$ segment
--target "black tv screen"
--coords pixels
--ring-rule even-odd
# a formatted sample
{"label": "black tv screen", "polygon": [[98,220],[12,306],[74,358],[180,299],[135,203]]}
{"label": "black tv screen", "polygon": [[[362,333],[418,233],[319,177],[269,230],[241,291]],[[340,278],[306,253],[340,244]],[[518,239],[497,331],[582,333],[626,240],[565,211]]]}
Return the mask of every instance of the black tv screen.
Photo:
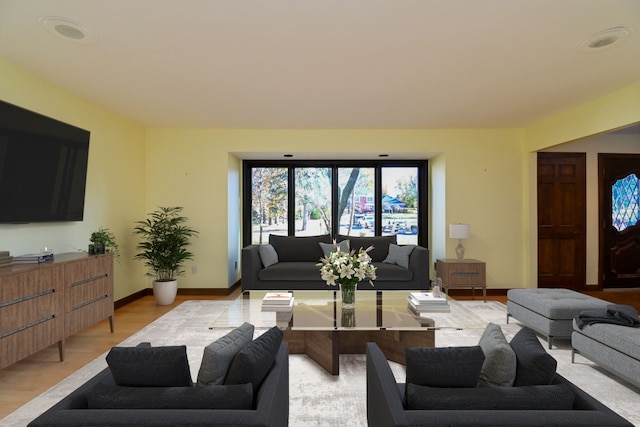
{"label": "black tv screen", "polygon": [[0,223],[14,223],[79,221],[83,219],[90,132],[2,101],[0,101]]}

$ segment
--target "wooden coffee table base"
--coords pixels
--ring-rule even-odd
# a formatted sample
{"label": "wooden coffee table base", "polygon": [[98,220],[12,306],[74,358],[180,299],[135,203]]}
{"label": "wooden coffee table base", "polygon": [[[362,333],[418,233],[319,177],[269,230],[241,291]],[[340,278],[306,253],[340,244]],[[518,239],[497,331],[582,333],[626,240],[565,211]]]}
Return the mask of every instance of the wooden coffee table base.
{"label": "wooden coffee table base", "polygon": [[289,344],[289,354],[305,354],[317,363],[328,372],[333,375],[339,375],[339,354],[365,354],[366,342],[375,342],[381,348],[387,359],[398,363],[405,364],[405,348],[410,347],[435,347],[435,336],[434,329],[406,331],[396,330],[351,330],[347,329],[333,330],[283,330],[283,340]]}

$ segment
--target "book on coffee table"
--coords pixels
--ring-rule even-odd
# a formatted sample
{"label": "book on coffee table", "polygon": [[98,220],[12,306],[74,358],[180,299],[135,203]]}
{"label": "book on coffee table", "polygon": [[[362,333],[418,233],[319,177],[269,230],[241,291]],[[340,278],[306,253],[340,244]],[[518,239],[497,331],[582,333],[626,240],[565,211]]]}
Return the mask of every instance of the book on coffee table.
{"label": "book on coffee table", "polygon": [[289,305],[293,299],[293,294],[286,292],[277,293],[275,292],[268,292],[263,299],[263,305]]}
{"label": "book on coffee table", "polygon": [[263,301],[262,307],[262,311],[282,312],[293,311],[294,298],[292,296],[286,304],[280,302],[273,304],[268,303]]}

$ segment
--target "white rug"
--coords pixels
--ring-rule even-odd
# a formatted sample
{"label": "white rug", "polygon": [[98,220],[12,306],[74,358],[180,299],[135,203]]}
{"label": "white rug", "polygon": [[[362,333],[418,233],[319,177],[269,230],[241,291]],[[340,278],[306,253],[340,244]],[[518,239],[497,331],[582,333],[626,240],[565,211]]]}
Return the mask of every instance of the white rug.
{"label": "white rug", "polygon": [[[290,426],[296,427],[327,426],[366,426],[366,387],[364,355],[343,355],[340,359],[340,376],[331,376],[304,355],[290,355]],[[193,379],[196,378],[204,347],[228,331],[223,329],[209,330],[208,327],[225,309],[229,301],[194,300],[185,302],[121,343],[128,346],[147,341],[155,345],[187,344]],[[558,341],[559,346],[548,351],[558,360],[558,372],[636,425],[640,426],[640,390],[607,373],[580,356],[576,356],[576,364],[571,364],[570,345],[568,341]],[[25,426],[30,421],[105,367],[105,354],[98,358],[0,421],[0,426],[15,427]],[[506,307],[498,302],[462,301],[456,303],[471,316],[500,325],[509,340],[522,326],[512,319],[510,324],[506,325]],[[464,330],[445,330],[436,332],[436,346],[476,345],[483,330],[475,328]],[[404,382],[404,366],[392,362],[391,366],[398,381]],[[546,349],[546,341],[541,340]],[[257,330],[256,335],[264,331]]]}

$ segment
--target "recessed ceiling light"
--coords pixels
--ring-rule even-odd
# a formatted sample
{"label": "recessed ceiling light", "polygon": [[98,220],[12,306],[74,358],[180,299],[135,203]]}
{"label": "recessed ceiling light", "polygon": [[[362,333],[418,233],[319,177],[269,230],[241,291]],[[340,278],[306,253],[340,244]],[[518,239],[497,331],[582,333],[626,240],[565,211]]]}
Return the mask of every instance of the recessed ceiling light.
{"label": "recessed ceiling light", "polygon": [[623,40],[629,37],[633,31],[630,27],[619,26],[621,27],[614,27],[603,30],[593,34],[579,43],[577,47],[584,52],[592,52],[601,51],[612,47],[612,46],[620,44]]}
{"label": "recessed ceiling light", "polygon": [[53,35],[64,40],[82,44],[90,44],[95,43],[96,39],[95,33],[87,27],[79,23],[67,18],[52,16],[47,16],[40,19],[41,24]]}

